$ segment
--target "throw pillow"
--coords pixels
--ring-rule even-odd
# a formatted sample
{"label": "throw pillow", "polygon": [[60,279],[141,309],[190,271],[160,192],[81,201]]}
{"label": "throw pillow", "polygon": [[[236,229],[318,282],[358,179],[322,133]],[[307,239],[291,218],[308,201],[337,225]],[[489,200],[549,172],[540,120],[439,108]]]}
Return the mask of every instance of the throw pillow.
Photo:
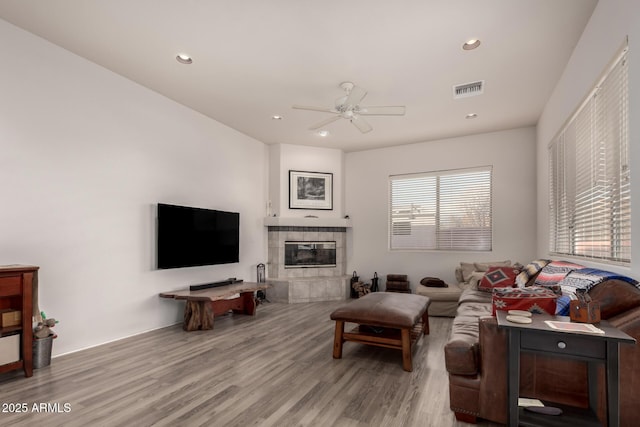
{"label": "throw pillow", "polygon": [[539,259],[530,262],[521,272],[516,278],[515,283],[517,287],[525,287],[525,286],[529,280],[542,270],[542,268],[548,264],[551,260]]}
{"label": "throw pillow", "polygon": [[511,266],[511,260],[507,260],[503,261],[483,262],[482,263],[478,262],[474,262],[474,265],[475,271],[487,272],[490,267],[497,266]]}
{"label": "throw pillow", "polygon": [[478,286],[478,291],[492,292],[493,288],[498,288],[513,287],[515,284],[515,278],[520,272],[519,270],[511,267],[495,266],[491,266],[487,271],[481,280]]}
{"label": "throw pillow", "polygon": [[462,271],[462,274],[463,282],[468,283],[469,279],[470,279],[472,274],[475,270],[475,268],[474,263],[462,262],[460,262],[460,267]]}
{"label": "throw pillow", "polygon": [[477,290],[480,282],[484,276],[485,274],[484,272],[480,272],[476,271],[472,273],[471,277],[468,282],[469,288],[475,290]]}
{"label": "throw pillow", "polygon": [[569,316],[570,314],[570,302],[571,298],[567,295],[562,295],[557,298],[556,303],[556,315],[565,316]]}
{"label": "throw pillow", "polygon": [[554,285],[559,283],[569,273],[574,270],[584,268],[584,266],[569,262],[561,261],[552,261],[544,266],[535,280],[535,285]]}
{"label": "throw pillow", "polygon": [[512,310],[522,310],[529,311],[533,313],[555,315],[556,311],[556,303],[557,295],[548,289],[536,286],[532,286],[524,288],[494,288],[492,296],[492,314],[495,315],[496,310],[501,310],[505,311]]}

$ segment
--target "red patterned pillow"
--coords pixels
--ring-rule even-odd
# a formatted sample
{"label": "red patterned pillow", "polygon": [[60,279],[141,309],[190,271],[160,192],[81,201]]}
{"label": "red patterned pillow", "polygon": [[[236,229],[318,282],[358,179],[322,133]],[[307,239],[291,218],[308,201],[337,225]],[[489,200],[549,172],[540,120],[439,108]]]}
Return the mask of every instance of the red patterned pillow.
{"label": "red patterned pillow", "polygon": [[492,296],[492,314],[495,315],[496,310],[506,311],[511,310],[522,310],[529,311],[533,313],[555,315],[556,311],[556,303],[557,295],[552,291],[546,288],[537,286],[532,286],[524,288],[494,288]]}
{"label": "red patterned pillow", "polygon": [[478,290],[488,292],[492,292],[493,288],[515,287],[515,278],[521,272],[517,268],[501,266],[490,266],[478,285]]}

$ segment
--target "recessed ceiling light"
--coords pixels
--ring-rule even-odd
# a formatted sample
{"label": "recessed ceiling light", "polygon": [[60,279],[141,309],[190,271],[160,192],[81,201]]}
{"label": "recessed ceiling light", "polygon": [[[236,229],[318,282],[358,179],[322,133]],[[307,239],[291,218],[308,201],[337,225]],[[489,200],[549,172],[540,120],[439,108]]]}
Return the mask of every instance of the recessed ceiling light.
{"label": "recessed ceiling light", "polygon": [[274,120],[282,120],[283,116],[277,115],[273,115],[272,118]]}
{"label": "recessed ceiling light", "polygon": [[176,59],[179,63],[184,64],[192,64],[193,61],[191,57],[185,54],[178,54],[176,57]]}
{"label": "recessed ceiling light", "polygon": [[321,130],[317,132],[318,135],[322,137],[325,137],[329,135],[329,132],[325,130]]}
{"label": "recessed ceiling light", "polygon": [[472,119],[477,118],[478,115],[475,113],[470,113],[465,116],[466,119]]}
{"label": "recessed ceiling light", "polygon": [[464,51],[465,50],[471,50],[475,49],[481,44],[480,40],[476,39],[470,39],[465,42],[462,47]]}

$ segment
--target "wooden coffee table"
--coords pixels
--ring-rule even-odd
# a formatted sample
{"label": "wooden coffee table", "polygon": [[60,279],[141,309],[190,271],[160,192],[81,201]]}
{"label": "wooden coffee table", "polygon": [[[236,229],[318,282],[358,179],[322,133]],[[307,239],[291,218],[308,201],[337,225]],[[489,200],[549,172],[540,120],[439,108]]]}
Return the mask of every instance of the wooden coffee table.
{"label": "wooden coffee table", "polygon": [[196,291],[184,290],[164,292],[158,295],[162,298],[170,298],[178,300],[186,300],[184,315],[183,329],[188,331],[213,329],[215,315],[221,315],[231,310],[235,313],[255,316],[256,310],[255,291],[268,289],[271,285],[264,283],[243,282]]}
{"label": "wooden coffee table", "polygon": [[[331,315],[331,319],[336,321],[335,327],[333,357],[339,360],[342,356],[343,342],[350,341],[370,345],[401,350],[403,367],[405,371],[412,371],[412,352],[415,344],[421,336],[429,334],[428,309],[430,301],[428,297],[412,294],[378,292],[368,294],[337,309]],[[355,323],[359,325],[348,333],[344,331],[345,322]]]}

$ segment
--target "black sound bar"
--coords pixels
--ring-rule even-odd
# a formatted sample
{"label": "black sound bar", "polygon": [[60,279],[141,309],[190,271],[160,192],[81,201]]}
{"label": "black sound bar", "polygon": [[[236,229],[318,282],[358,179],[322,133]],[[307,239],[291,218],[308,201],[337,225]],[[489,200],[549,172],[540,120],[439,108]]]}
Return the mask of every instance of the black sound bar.
{"label": "black sound bar", "polygon": [[237,283],[242,283],[243,281],[242,279],[230,278],[229,279],[221,281],[209,283],[204,284],[192,285],[189,287],[190,291],[194,291],[217,287],[224,286]]}

